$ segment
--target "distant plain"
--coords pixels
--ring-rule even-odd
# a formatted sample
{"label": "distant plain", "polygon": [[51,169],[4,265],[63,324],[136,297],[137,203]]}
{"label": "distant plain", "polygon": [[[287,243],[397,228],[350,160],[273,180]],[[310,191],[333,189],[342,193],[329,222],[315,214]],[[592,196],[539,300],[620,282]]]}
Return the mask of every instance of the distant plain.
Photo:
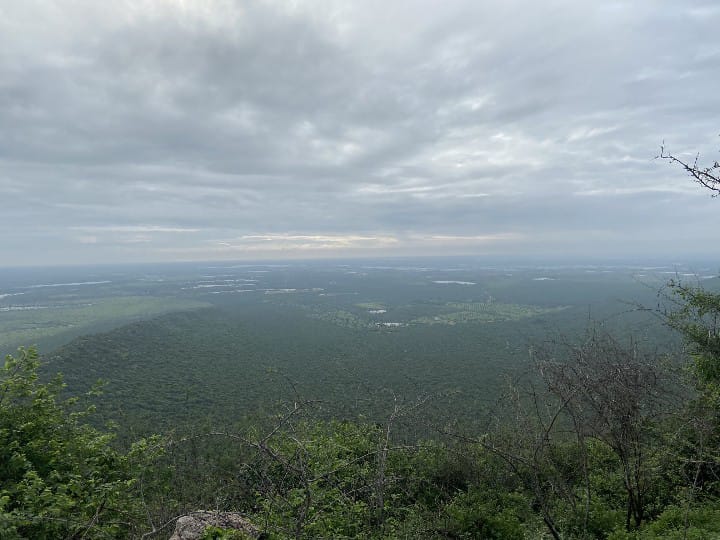
{"label": "distant plain", "polygon": [[423,415],[438,422],[450,417],[460,423],[478,423],[500,395],[505,382],[523,371],[532,348],[552,339],[574,339],[591,326],[602,326],[647,347],[678,346],[677,340],[659,322],[653,311],[659,307],[659,293],[668,279],[699,280],[708,288],[720,285],[710,265],[490,265],[477,260],[418,260],[273,263],[204,263],[115,267],[7,270],[0,271],[0,350],[4,355],[23,345],[37,344],[45,358],[47,373],[62,372],[71,393],[86,392],[99,378],[107,382],[99,406],[101,417],[149,431],[165,426],[197,422],[198,415],[214,423],[241,424],[270,410],[278,400],[301,397],[320,401],[323,415],[335,417],[383,417],[393,401],[427,399]]}

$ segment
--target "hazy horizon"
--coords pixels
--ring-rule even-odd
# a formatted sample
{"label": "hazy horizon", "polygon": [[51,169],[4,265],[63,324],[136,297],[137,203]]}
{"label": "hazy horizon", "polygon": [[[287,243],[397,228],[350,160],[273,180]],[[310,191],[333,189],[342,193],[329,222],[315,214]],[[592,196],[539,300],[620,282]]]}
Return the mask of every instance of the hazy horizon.
{"label": "hazy horizon", "polygon": [[188,267],[193,269],[204,268],[284,268],[320,267],[336,268],[350,266],[384,265],[388,268],[394,267],[411,269],[425,267],[437,269],[448,267],[475,269],[550,269],[595,268],[629,270],[665,270],[692,271],[700,273],[713,273],[720,277],[720,259],[712,259],[706,256],[690,257],[584,257],[508,256],[448,255],[416,255],[412,256],[383,256],[373,257],[365,256],[343,257],[253,259],[180,260],[172,261],[114,262],[98,262],[90,263],[70,262],[63,264],[21,264],[0,266],[0,272],[5,271],[13,272],[27,270],[47,271],[55,269],[65,271],[109,271],[115,269],[155,269]]}

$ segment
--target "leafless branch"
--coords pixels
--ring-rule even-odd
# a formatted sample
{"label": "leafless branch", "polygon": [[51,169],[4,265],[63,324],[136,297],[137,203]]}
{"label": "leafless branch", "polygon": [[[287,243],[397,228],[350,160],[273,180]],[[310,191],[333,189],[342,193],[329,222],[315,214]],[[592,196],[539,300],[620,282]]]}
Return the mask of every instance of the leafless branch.
{"label": "leafless branch", "polygon": [[657,158],[669,161],[671,163],[681,166],[697,183],[711,191],[714,198],[720,195],[720,164],[717,160],[708,166],[702,166],[698,163],[701,155],[697,154],[692,162],[686,161],[666,151],[664,141],[660,149],[660,153]]}

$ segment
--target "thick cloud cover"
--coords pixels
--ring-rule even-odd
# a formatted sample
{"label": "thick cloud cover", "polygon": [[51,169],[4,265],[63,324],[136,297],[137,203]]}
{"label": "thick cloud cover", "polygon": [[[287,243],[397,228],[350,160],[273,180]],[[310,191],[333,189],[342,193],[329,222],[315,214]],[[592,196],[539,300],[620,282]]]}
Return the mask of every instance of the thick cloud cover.
{"label": "thick cloud cover", "polygon": [[446,1],[126,0],[122,2],[23,0],[0,0],[0,265],[374,255],[464,254],[642,256],[718,256],[717,227],[720,204],[667,164],[653,159],[663,139],[674,153],[716,159],[720,141],[720,5],[716,0],[536,1]]}

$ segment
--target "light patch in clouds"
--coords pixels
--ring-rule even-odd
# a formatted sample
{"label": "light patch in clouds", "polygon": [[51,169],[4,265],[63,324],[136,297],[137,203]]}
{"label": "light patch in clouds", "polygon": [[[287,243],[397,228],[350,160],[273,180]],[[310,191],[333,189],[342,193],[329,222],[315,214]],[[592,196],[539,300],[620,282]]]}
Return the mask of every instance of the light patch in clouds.
{"label": "light patch in clouds", "polygon": [[351,249],[384,248],[398,244],[398,239],[391,236],[330,235],[304,235],[282,234],[265,234],[261,235],[244,235],[232,240],[219,241],[216,243],[229,251],[258,251],[262,252],[281,251],[305,251]]}
{"label": "light patch in clouds", "polygon": [[642,195],[646,195],[667,193],[669,194],[676,193],[680,194],[688,192],[693,187],[670,185],[665,186],[629,187],[625,188],[617,187],[612,187],[605,189],[596,189],[580,191],[575,192],[574,195],[583,197],[604,196]]}
{"label": "light patch in clouds", "polygon": [[618,126],[596,127],[587,127],[583,126],[575,129],[568,137],[568,142],[571,142],[585,140],[612,133],[618,129]]}
{"label": "light patch in clouds", "polygon": [[368,235],[332,235],[262,234],[244,235],[236,238],[210,241],[204,247],[180,248],[161,248],[162,252],[168,253],[181,260],[190,259],[230,259],[235,257],[260,258],[273,258],[281,254],[287,258],[300,258],[338,256],[342,257],[412,255],[422,249],[425,254],[438,255],[458,255],[470,250],[483,249],[497,245],[506,245],[525,240],[522,235],[511,233],[499,233],[486,235],[449,235],[427,234]]}
{"label": "light patch in clouds", "polygon": [[512,233],[488,235],[460,236],[462,235],[433,235],[426,237],[421,237],[422,239],[426,239],[434,241],[451,242],[497,242],[522,239],[523,235]]}
{"label": "light patch in clouds", "polygon": [[0,9],[0,192],[4,210],[0,217],[0,265],[305,256],[468,254],[575,256],[713,256],[718,205],[677,170],[653,159],[663,139],[669,150],[691,160],[698,151],[709,160],[717,159],[720,103],[720,51],[716,38],[720,15],[716,0],[694,0],[658,5],[654,0],[621,0],[611,3],[562,0],[540,3],[529,0],[367,1],[196,0],[111,2],[40,0],[4,3]]}

